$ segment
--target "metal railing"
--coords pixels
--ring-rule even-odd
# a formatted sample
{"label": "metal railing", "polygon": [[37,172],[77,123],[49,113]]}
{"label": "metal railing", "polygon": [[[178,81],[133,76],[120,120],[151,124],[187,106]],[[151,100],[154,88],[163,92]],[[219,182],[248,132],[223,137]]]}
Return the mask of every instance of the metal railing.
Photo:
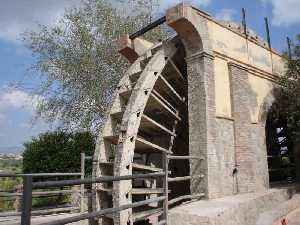
{"label": "metal railing", "polygon": [[[15,178],[20,177],[24,178],[25,177],[30,176],[34,178],[45,178],[77,176],[84,180],[86,174],[85,169],[85,160],[92,160],[92,156],[88,156],[87,157],[85,153],[81,153],[81,168],[80,172],[70,173],[33,173],[29,174],[21,173],[0,173],[0,178]],[[79,210],[84,213],[85,197],[86,190],[84,189],[84,185],[80,185],[80,191],[74,190],[56,190],[36,191],[31,194],[33,198],[47,197],[60,196],[65,195],[63,196],[70,195],[76,193],[80,193],[80,202],[79,207],[69,207],[70,211]],[[22,214],[19,212],[18,204],[19,200],[23,197],[22,190],[16,191],[15,189],[10,191],[4,190],[0,190],[0,197],[4,201],[14,201],[14,203],[16,212],[1,212],[1,217],[8,216],[19,216]],[[48,210],[50,214],[53,211],[65,211],[68,209],[64,207],[65,208],[57,208],[53,210]],[[42,215],[45,210],[38,210],[33,213],[37,214],[41,211]]]}
{"label": "metal railing", "polygon": [[[38,189],[54,187],[63,187],[68,186],[89,184],[98,183],[102,183],[115,181],[130,180],[135,180],[149,178],[156,178],[169,176],[164,172],[160,173],[138,174],[123,176],[105,176],[97,178],[80,179],[70,180],[53,181],[37,182],[33,182],[32,176],[28,176],[24,177],[24,184],[23,193],[22,208],[21,225],[31,225],[32,197],[33,189],[38,188]],[[148,199],[146,200],[120,206],[121,207],[109,208],[105,209],[94,212],[83,213],[77,216],[70,217],[63,219],[52,221],[53,222],[44,223],[44,225],[54,225],[71,223],[83,220],[90,219],[98,218],[104,215],[113,213],[128,209],[146,205],[156,202],[165,201],[165,205],[167,206],[167,198],[165,195],[160,197]],[[163,216],[167,219],[167,213]]]}
{"label": "metal railing", "polygon": [[[55,188],[68,187],[76,185],[80,185],[82,190],[86,184],[104,183],[118,181],[133,180],[156,179],[162,179],[163,190],[162,195],[141,201],[135,202],[128,204],[122,205],[118,207],[102,209],[98,211],[93,211],[89,208],[89,212],[83,212],[82,207],[81,208],[81,214],[45,223],[42,225],[51,225],[66,224],[85,220],[94,221],[106,215],[109,216],[111,214],[125,210],[147,205],[154,203],[162,202],[162,206],[160,220],[157,225],[169,224],[168,221],[168,211],[170,206],[182,201],[189,199],[198,199],[204,196],[204,193],[196,194],[183,195],[170,200],[168,198],[169,189],[168,184],[170,182],[178,182],[184,180],[189,180],[193,178],[198,178],[202,179],[204,175],[177,177],[169,177],[169,160],[202,160],[204,158],[188,156],[176,156],[172,155],[168,152],[163,152],[163,168],[162,172],[149,173],[143,174],[135,174],[123,176],[104,176],[100,177],[84,178],[84,172],[82,169],[81,173],[72,173],[72,175],[76,174],[81,176],[81,179],[51,181],[33,182],[33,178],[39,175],[35,174],[23,174],[23,185],[21,221],[21,225],[31,225],[31,216],[33,215],[32,206],[32,198],[36,192],[33,192],[34,189],[42,189]],[[85,158],[83,154],[82,157],[82,162],[84,162]],[[66,175],[64,173],[55,175]],[[82,164],[82,168],[84,168],[84,163]]]}

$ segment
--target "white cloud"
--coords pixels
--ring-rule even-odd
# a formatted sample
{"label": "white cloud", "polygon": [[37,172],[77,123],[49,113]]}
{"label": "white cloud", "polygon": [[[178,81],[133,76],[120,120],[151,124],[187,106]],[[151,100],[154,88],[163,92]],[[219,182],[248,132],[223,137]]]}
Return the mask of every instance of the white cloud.
{"label": "white cloud", "polygon": [[34,29],[38,23],[48,25],[55,24],[63,14],[66,7],[72,7],[72,6],[80,3],[80,0],[1,0],[0,11],[0,38],[11,41],[18,42],[20,41],[20,34],[29,29]]}
{"label": "white cloud", "polygon": [[238,12],[234,9],[223,9],[220,11],[215,15],[216,19],[226,21],[233,21],[233,16]]}
{"label": "white cloud", "polygon": [[5,114],[9,112],[11,110],[22,110],[27,112],[31,114],[34,114],[39,103],[43,98],[41,96],[35,95],[31,95],[24,91],[15,89],[13,88],[3,88],[3,90],[0,90],[0,120],[6,118]]}
{"label": "white cloud", "polygon": [[282,25],[286,26],[296,24],[300,24],[300,1],[298,0],[260,0],[264,3],[270,3],[272,6],[272,24],[276,26],[280,26]]}

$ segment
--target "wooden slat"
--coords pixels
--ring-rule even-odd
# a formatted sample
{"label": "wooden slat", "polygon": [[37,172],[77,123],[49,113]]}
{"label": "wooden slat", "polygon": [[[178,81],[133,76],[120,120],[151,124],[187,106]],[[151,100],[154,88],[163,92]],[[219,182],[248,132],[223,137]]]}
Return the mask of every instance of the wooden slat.
{"label": "wooden slat", "polygon": [[168,182],[178,182],[188,180],[200,178],[202,178],[205,176],[203,175],[198,175],[196,176],[186,176],[180,177],[168,178]]}
{"label": "wooden slat", "polygon": [[105,136],[103,137],[104,139],[109,141],[113,144],[117,145],[118,144],[118,140],[119,136],[117,135],[113,135],[115,136]]}
{"label": "wooden slat", "polygon": [[175,97],[174,101],[176,101],[176,100],[184,103],[184,101],[183,99],[173,87],[162,75],[159,75],[159,79],[157,81],[155,85],[155,87],[157,87],[163,91],[166,96],[167,94],[170,98],[174,98]]}
{"label": "wooden slat", "polygon": [[[141,164],[135,163],[132,164],[133,169],[142,171],[155,172],[162,172],[163,170],[161,168],[153,167]],[[114,165],[114,163],[112,162],[101,162],[98,164],[105,166],[113,167]]]}
{"label": "wooden slat", "polygon": [[152,152],[166,152],[171,153],[166,149],[150,142],[145,140],[146,139],[138,138],[137,137],[136,142],[135,151],[138,152],[145,152],[143,153]]}
{"label": "wooden slat", "polygon": [[170,115],[174,118],[178,120],[182,120],[181,119],[177,114],[176,111],[172,110],[168,105],[161,100],[160,99],[160,98],[156,96],[159,94],[154,94],[155,91],[153,90],[148,101],[147,105],[150,109],[154,109],[153,108],[158,110],[167,112]]}
{"label": "wooden slat", "polygon": [[171,59],[167,62],[169,63],[170,63],[170,64],[175,71],[177,75],[181,78],[181,80],[186,82],[186,80],[178,68],[172,60]]}
{"label": "wooden slat", "polygon": [[147,128],[158,129],[167,133],[173,136],[176,136],[175,133],[168,129],[164,126],[157,122],[152,119],[144,114],[142,117],[141,122],[140,128]]}
{"label": "wooden slat", "polygon": [[125,111],[121,111],[119,112],[112,113],[110,114],[111,118],[121,121],[120,120],[122,119],[124,112]]}
{"label": "wooden slat", "polygon": [[179,196],[179,197],[169,200],[168,204],[169,206],[181,201],[186,200],[198,199],[205,196],[205,193],[199,193],[201,194],[189,195]]}
{"label": "wooden slat", "polygon": [[204,158],[202,157],[188,156],[181,156],[169,155],[168,157],[169,159],[178,160],[204,160]]}
{"label": "wooden slat", "polygon": [[146,171],[155,172],[160,172],[163,170],[160,168],[152,167],[140,164],[134,163],[132,165],[133,169]]}
{"label": "wooden slat", "polygon": [[132,89],[125,89],[124,91],[120,91],[119,94],[121,97],[127,101],[128,101],[132,93]]}

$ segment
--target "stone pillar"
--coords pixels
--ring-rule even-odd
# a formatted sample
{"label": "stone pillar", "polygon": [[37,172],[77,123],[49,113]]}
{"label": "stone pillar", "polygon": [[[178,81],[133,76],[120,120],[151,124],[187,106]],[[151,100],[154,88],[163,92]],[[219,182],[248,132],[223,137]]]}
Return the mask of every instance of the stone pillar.
{"label": "stone pillar", "polygon": [[268,179],[267,172],[268,174],[267,165],[267,155],[264,138],[264,128],[259,124],[251,122],[251,109],[257,107],[257,102],[256,95],[249,84],[248,77],[248,69],[239,65],[230,62],[229,66],[231,81],[232,112],[234,120],[235,142],[235,151],[237,168],[236,179],[237,177],[236,189],[238,193],[245,193],[263,190],[268,186],[266,179]]}
{"label": "stone pillar", "polygon": [[216,134],[215,115],[215,94],[214,69],[213,56],[204,52],[194,54],[186,59],[187,62],[188,88],[189,130],[189,150],[191,156],[204,157],[203,161],[191,160],[191,175],[194,176],[201,174],[205,175],[205,179],[194,178],[191,182],[191,193],[196,194],[196,193],[205,192],[207,198],[215,198],[219,196],[218,183],[218,173],[216,165],[218,161],[216,158],[215,143]]}

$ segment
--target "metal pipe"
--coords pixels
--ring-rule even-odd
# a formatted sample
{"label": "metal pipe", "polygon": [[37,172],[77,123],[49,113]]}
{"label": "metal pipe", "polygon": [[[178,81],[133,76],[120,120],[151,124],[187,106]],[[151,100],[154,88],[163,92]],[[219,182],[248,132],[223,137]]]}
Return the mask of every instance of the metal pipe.
{"label": "metal pipe", "polygon": [[168,192],[169,192],[168,187],[168,177],[169,161],[167,153],[164,153],[163,156],[163,168],[165,172],[165,175],[163,180],[164,196],[166,196],[166,197],[163,203],[163,212],[164,210],[163,219],[166,221],[165,224],[168,224]]}
{"label": "metal pipe", "polygon": [[74,180],[53,181],[45,182],[37,182],[33,183],[33,188],[42,188],[55,187],[70,186],[83,184],[100,183],[116,181],[137,179],[152,178],[165,176],[165,175],[164,171],[159,173],[139,174],[134,175],[120,176],[104,176],[97,178],[78,179]]}
{"label": "metal pipe", "polygon": [[23,182],[23,192],[22,205],[21,224],[22,225],[30,225],[31,221],[32,200],[32,176],[25,176]]}
{"label": "metal pipe", "polygon": [[247,34],[247,28],[246,19],[246,15],[245,8],[242,8],[242,23],[244,31],[244,34],[247,36],[245,37],[249,36]]}
{"label": "metal pipe", "polygon": [[270,33],[268,19],[267,17],[263,18],[265,19],[266,32],[267,36],[268,45],[271,50],[271,42]]}
{"label": "metal pipe", "polygon": [[[84,211],[84,186],[85,188],[84,184],[81,184],[80,187],[80,212],[83,213]],[[85,157],[86,159],[85,153],[81,153],[81,179],[84,179],[85,177]]]}
{"label": "metal pipe", "polygon": [[167,157],[170,159],[177,160],[203,160],[205,159],[201,157],[189,156],[175,156],[171,155]]}
{"label": "metal pipe", "polygon": [[54,221],[46,223],[40,224],[43,225],[56,225],[67,224],[83,220],[100,217],[106,215],[106,214],[110,214],[125,210],[130,208],[134,208],[150,204],[150,203],[159,202],[165,200],[166,197],[164,195],[163,197],[159,197],[150,199],[143,201],[136,202],[131,204],[127,204],[119,207],[113,208],[104,209],[96,212],[82,214],[77,216],[67,218]]}
{"label": "metal pipe", "polygon": [[0,173],[0,178],[5,177],[24,177],[28,176],[35,177],[47,177],[64,176],[78,176],[82,174],[80,173],[39,173],[27,174],[23,174],[19,173],[21,174],[5,173]]}
{"label": "metal pipe", "polygon": [[288,57],[290,61],[292,58],[291,44],[291,41],[289,37],[287,37],[288,52]]}
{"label": "metal pipe", "polygon": [[129,36],[130,39],[132,40],[142,35],[158,26],[166,22],[166,16],[165,16],[163,17],[162,17],[152,23],[151,23],[145,27],[140,30]]}

